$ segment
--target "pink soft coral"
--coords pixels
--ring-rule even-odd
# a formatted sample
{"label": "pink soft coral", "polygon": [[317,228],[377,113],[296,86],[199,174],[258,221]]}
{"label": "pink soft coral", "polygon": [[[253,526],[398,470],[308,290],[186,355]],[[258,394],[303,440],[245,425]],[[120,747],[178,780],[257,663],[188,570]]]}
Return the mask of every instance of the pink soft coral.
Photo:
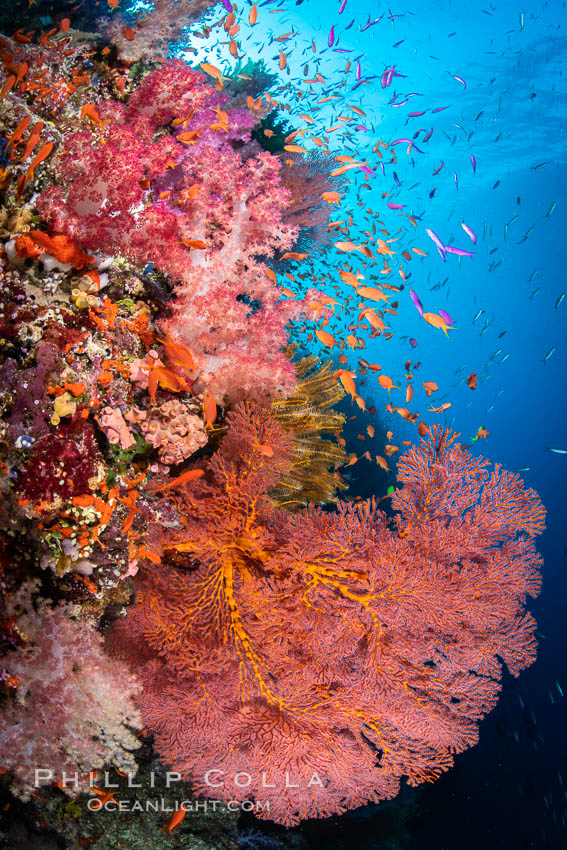
{"label": "pink soft coral", "polygon": [[[53,227],[92,250],[121,254],[140,266],[151,260],[176,283],[172,317],[163,322],[164,329],[191,350],[197,367],[197,392],[207,388],[219,402],[240,400],[245,397],[265,405],[271,397],[291,393],[295,383],[294,369],[281,350],[287,343],[286,323],[300,314],[300,302],[280,302],[281,295],[262,260],[292,248],[298,230],[282,221],[291,193],[280,185],[280,161],[266,151],[245,161],[230,143],[236,138],[247,139],[251,123],[240,110],[231,113],[222,96],[206,83],[203,75],[176,60],[147,75],[126,106],[109,100],[96,107],[104,125],[104,139],[94,140],[91,131],[71,134],[64,141],[68,153],[58,165],[59,185],[43,192],[37,206]],[[177,116],[185,120],[170,133],[154,135]]]}
{"label": "pink soft coral", "polygon": [[[141,727],[140,717],[131,699],[140,689],[122,662],[105,657],[102,648],[102,637],[88,621],[78,622],[70,618],[70,607],[61,605],[52,610],[43,600],[41,610],[36,610],[31,600],[34,583],[27,583],[11,600],[17,631],[25,638],[25,647],[9,652],[3,659],[3,665],[18,682],[15,700],[10,699],[0,712],[0,736],[1,764],[14,776],[13,791],[26,800],[35,787],[35,769],[40,768],[54,771],[53,781],[60,780],[63,775],[87,774],[91,770],[112,764],[124,771],[136,772],[133,751],[141,745],[131,729]],[[81,788],[71,784],[64,787],[67,793],[74,794]]]}

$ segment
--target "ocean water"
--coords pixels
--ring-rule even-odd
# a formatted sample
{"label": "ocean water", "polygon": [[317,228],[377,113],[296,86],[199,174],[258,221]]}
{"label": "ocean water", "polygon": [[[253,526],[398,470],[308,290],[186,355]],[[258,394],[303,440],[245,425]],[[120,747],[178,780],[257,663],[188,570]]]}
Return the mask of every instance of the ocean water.
{"label": "ocean water", "polygon": [[[567,678],[567,640],[565,631],[567,546],[564,517],[567,507],[567,456],[549,449],[567,449],[567,301],[560,298],[567,289],[567,243],[564,237],[567,184],[567,15],[564,3],[395,3],[349,2],[340,16],[338,3],[304,1],[267,21],[243,43],[253,56],[277,56],[269,37],[296,30],[298,46],[289,52],[290,76],[281,80],[301,86],[303,61],[330,81],[347,76],[347,102],[363,107],[365,128],[331,143],[331,149],[377,163],[371,152],[377,141],[412,137],[418,128],[435,129],[427,144],[416,141],[423,154],[399,146],[398,162],[369,178],[370,189],[354,190],[343,204],[363,232],[375,218],[363,215],[357,201],[377,212],[395,236],[396,213],[384,209],[383,191],[420,220],[413,243],[429,255],[412,260],[391,341],[379,336],[357,354],[381,367],[402,388],[404,361],[420,362],[418,378],[438,383],[434,404],[452,403],[443,415],[424,414],[425,422],[441,421],[458,431],[474,451],[515,471],[539,493],[548,510],[547,529],[537,544],[545,559],[543,592],[530,606],[539,623],[538,661],[516,680],[507,675],[498,707],[480,724],[480,744],[457,757],[455,767],[435,783],[401,795],[394,805],[371,806],[329,821],[308,823],[298,828],[314,847],[352,848],[405,847],[415,850],[477,850],[483,848],[559,850],[567,844],[567,709],[563,693]],[[389,430],[394,420],[383,410],[385,393],[369,373],[359,391],[379,413],[350,422],[351,447],[368,422]],[[352,470],[351,495],[382,495],[394,479],[363,458]],[[428,311],[446,310],[455,322],[448,336],[424,323],[410,302],[409,287],[414,289]],[[440,256],[424,231],[430,227],[446,243],[474,252],[473,257]],[[415,439],[415,426],[395,423],[396,439]],[[320,257],[321,273],[343,258],[332,249]],[[382,89],[381,75],[392,66],[403,76]],[[398,103],[410,92],[419,92],[400,108],[388,103],[396,91]],[[407,112],[447,107],[438,113],[409,118]],[[340,331],[345,322],[339,311],[327,329]],[[334,26],[334,46],[353,52],[342,54],[328,47],[330,26]],[[356,89],[356,56],[361,63],[361,79],[373,78]],[[464,221],[478,237],[474,246],[460,225]],[[486,439],[469,443],[481,426],[490,432]],[[472,392],[464,379],[476,371],[478,387]],[[353,63],[349,74],[343,75],[348,57]],[[349,366],[356,369],[357,355],[350,356]],[[319,49],[313,54],[309,44],[312,37]],[[361,33],[362,27],[380,17],[379,21]],[[344,405],[346,415],[358,412]]]}
{"label": "ocean water", "polygon": [[[365,187],[359,174],[346,188],[346,194],[332,219],[353,215],[352,238],[356,241],[379,217],[393,238],[423,251],[404,264],[406,280],[397,279],[397,316],[391,316],[392,338],[366,336],[365,349],[346,353],[349,367],[356,371],[359,357],[381,366],[397,387],[406,387],[404,364],[411,360],[416,385],[432,380],[440,387],[429,400],[419,389],[418,407],[426,423],[441,422],[457,431],[474,452],[517,472],[540,496],[548,511],[547,528],[537,544],[545,559],[542,594],[528,605],[538,620],[538,661],[517,679],[506,676],[499,704],[480,725],[480,744],[456,758],[456,766],[433,784],[403,791],[395,802],[363,808],[338,818],[307,822],[296,828],[312,848],[410,848],[414,850],[559,850],[567,845],[567,639],[565,631],[566,593],[567,361],[567,241],[565,237],[567,194],[567,14],[563,2],[473,4],[401,0],[390,6],[365,0],[338,2],[284,0],[280,3],[258,3],[258,22],[251,28],[242,23],[239,39],[244,58],[261,59],[280,77],[270,92],[294,104],[286,116],[293,126],[302,127],[302,100],[291,95],[309,77],[322,74],[321,96],[344,80],[345,101],[327,101],[317,113],[306,110],[328,128],[348,103],[366,113],[329,136],[332,153],[360,158],[371,170]],[[351,417],[346,432],[348,449],[362,455],[370,443],[356,440],[371,423],[379,436],[394,428],[396,441],[416,440],[415,426],[384,410],[388,395],[373,375],[358,372],[357,388],[374,415],[343,401],[342,410]],[[388,473],[363,457],[349,470],[350,496],[383,496],[396,479],[394,458]],[[213,61],[226,72],[233,66],[221,35],[203,41],[189,37],[174,50],[192,62]],[[327,274],[353,258],[330,245],[317,248],[311,259],[315,274]],[[447,335],[424,321],[411,301],[410,288],[429,312],[447,311],[452,320]],[[338,305],[325,329],[343,341],[352,321]],[[374,146],[397,139],[411,139],[397,145],[397,162],[379,162]],[[292,335],[302,351],[322,354],[323,348],[298,326]],[[426,230],[473,256],[440,255]],[[48,16],[61,6],[44,3],[29,14]],[[92,22],[101,8],[85,3],[83,13]],[[337,300],[343,303],[347,291],[336,274]],[[450,406],[442,413],[427,412],[429,404]],[[397,75],[384,87],[384,73],[394,68]],[[279,48],[285,51],[287,67],[279,69]],[[466,378],[477,374],[477,388],[471,391]],[[463,222],[477,236],[475,245],[462,226]],[[480,427],[488,432],[485,439],[473,440]],[[133,13],[144,4],[121,4]],[[391,400],[403,406],[402,389]],[[285,43],[272,40],[286,33],[292,34]]]}
{"label": "ocean water", "polygon": [[[396,214],[384,209],[383,191],[420,220],[414,244],[427,251],[427,259],[413,258],[391,340],[372,339],[360,354],[403,386],[403,363],[420,361],[419,378],[438,383],[434,404],[452,403],[443,415],[424,414],[425,422],[441,421],[455,429],[468,444],[481,425],[491,433],[471,450],[516,471],[539,493],[548,510],[547,529],[537,544],[545,559],[542,595],[529,605],[539,623],[538,661],[517,679],[506,677],[499,705],[480,725],[480,744],[456,758],[456,767],[433,784],[406,796],[407,822],[372,806],[323,825],[318,822],[302,828],[314,846],[378,848],[382,834],[413,850],[476,850],[480,848],[561,848],[567,844],[567,709],[563,694],[567,670],[565,629],[567,546],[566,533],[567,455],[550,451],[567,449],[567,331],[566,273],[565,202],[567,187],[567,15],[564,3],[403,3],[391,5],[349,1],[340,17],[335,3],[307,2],[289,7],[282,23],[267,32],[298,30],[302,51],[312,37],[326,48],[330,26],[347,54],[322,49],[320,73],[342,75],[348,57],[360,57],[362,79],[374,78],[354,91],[355,75],[347,75],[352,101],[367,112],[361,129],[335,148],[376,163],[370,152],[378,139],[412,138],[418,128],[435,129],[427,144],[415,141],[423,155],[399,146],[398,162],[369,178],[371,190],[351,191],[351,204],[342,203],[364,230],[374,218],[361,216],[357,201],[377,211],[395,236]],[[352,470],[351,493],[381,495],[395,479],[363,458]],[[370,373],[360,390],[368,406],[375,403],[379,414],[350,422],[351,446],[368,421],[391,429],[394,419],[383,411],[385,393]],[[446,310],[455,322],[448,336],[424,323],[410,302],[409,287],[417,292],[427,311]],[[435,230],[443,242],[472,251],[475,256],[442,260],[423,229]],[[380,76],[392,67],[404,75],[383,90]],[[398,103],[410,92],[420,92],[401,108],[388,105],[395,90]],[[321,270],[342,259],[333,250],[321,258]],[[445,106],[444,111],[408,119],[408,111],[430,110]],[[464,379],[474,371],[478,374],[477,389],[471,392]],[[474,246],[461,227],[463,221],[476,233]],[[413,425],[400,428],[407,440],[415,436]],[[290,80],[300,83],[296,61]],[[359,29],[380,16],[380,20],[362,33]],[[341,316],[328,327],[340,328]],[[396,440],[403,439],[396,421]]]}

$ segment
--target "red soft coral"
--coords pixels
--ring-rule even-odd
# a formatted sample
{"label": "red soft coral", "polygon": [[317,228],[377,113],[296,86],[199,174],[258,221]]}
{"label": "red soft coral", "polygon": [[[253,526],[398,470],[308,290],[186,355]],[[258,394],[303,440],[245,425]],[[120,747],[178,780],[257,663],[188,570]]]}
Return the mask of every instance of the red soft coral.
{"label": "red soft coral", "polygon": [[[299,315],[300,303],[280,302],[280,293],[262,260],[291,248],[298,230],[282,221],[291,193],[280,185],[280,160],[265,152],[244,161],[230,144],[232,113],[221,110],[222,98],[206,83],[202,74],[175,60],[147,76],[125,106],[110,100],[96,106],[104,128],[65,137],[66,156],[58,162],[58,186],[45,190],[37,201],[41,213],[55,229],[89,249],[122,254],[139,266],[153,260],[157,268],[171,276],[176,288],[171,318],[164,322],[164,330],[191,349],[198,371],[197,391],[206,387],[220,403],[248,398],[266,406],[271,397],[291,393],[295,384],[295,371],[281,349],[287,345],[286,323]],[[235,133],[246,132],[247,124],[239,110],[234,113]],[[176,115],[185,120],[170,133],[160,132]],[[180,141],[189,132],[193,144]]]}

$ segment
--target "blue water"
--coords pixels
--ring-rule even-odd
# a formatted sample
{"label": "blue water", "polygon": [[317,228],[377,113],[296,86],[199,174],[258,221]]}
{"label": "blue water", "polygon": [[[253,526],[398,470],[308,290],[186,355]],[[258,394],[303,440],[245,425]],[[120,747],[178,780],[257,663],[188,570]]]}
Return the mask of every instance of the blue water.
{"label": "blue water", "polygon": [[[406,145],[398,146],[398,163],[369,179],[372,189],[359,192],[365,207],[357,207],[354,188],[335,219],[351,211],[362,232],[376,219],[361,214],[367,206],[379,211],[393,237],[399,221],[403,226],[401,245],[411,226],[385,207],[382,192],[421,219],[412,243],[429,254],[405,264],[413,273],[400,297],[399,315],[391,320],[394,339],[371,339],[361,354],[404,387],[404,361],[422,361],[415,380],[436,380],[435,406],[450,400],[452,407],[442,416],[425,415],[425,421],[445,421],[469,441],[481,425],[490,432],[486,440],[474,443],[472,449],[520,473],[548,507],[548,528],[538,544],[545,558],[543,594],[530,606],[539,623],[540,647],[537,663],[517,680],[507,677],[499,706],[481,725],[479,746],[457,757],[455,768],[435,783],[399,801],[395,846],[441,850],[489,848],[559,848],[567,845],[567,772],[566,703],[555,683],[567,690],[567,640],[565,636],[567,541],[565,530],[567,456],[550,452],[549,448],[567,449],[565,378],[567,370],[567,301],[554,306],[567,286],[565,224],[567,185],[567,81],[563,72],[567,58],[565,3],[485,3],[487,7],[461,2],[379,4],[349,0],[341,17],[336,13],[339,3],[306,2],[285,14],[267,16],[264,10],[245,48],[266,58],[271,68],[280,45],[265,45],[265,35],[298,30],[297,47],[287,54],[291,74],[282,81],[301,86],[303,60],[330,81],[342,78],[347,59],[360,56],[362,76],[376,78],[355,90],[354,66],[347,76],[347,103],[362,106],[368,116],[359,120],[371,130],[332,140],[333,150],[378,162],[370,152],[376,141],[410,137],[420,127],[435,129],[422,154],[406,155]],[[388,831],[378,807],[369,807],[353,815],[302,828],[314,846],[375,847]],[[359,388],[368,405],[376,404],[378,417],[359,417],[350,428],[354,437],[369,421],[395,431],[396,441],[415,438],[415,428],[383,411],[387,397],[372,375]],[[391,478],[364,459],[352,470],[360,494],[383,493]],[[411,285],[429,311],[446,310],[455,320],[448,337],[421,321],[408,296]],[[473,257],[448,256],[444,264],[424,230],[431,227],[446,242],[475,252]],[[387,105],[394,92],[420,92],[402,109]],[[379,82],[384,69],[393,65],[403,75],[384,91]],[[321,271],[352,257],[332,250],[319,262]],[[326,49],[329,27],[334,24],[339,47],[354,51],[345,55]],[[450,107],[433,115],[406,119],[407,111]],[[460,226],[464,220],[479,239],[474,247]],[[473,392],[462,379],[476,371],[479,385]],[[310,44],[312,36],[318,46],[319,68],[315,69]],[[359,28],[382,14],[384,19],[362,33]],[[326,328],[340,333],[343,317]],[[417,339],[417,349],[410,348],[408,337]],[[395,170],[402,186],[398,188],[391,173]],[[417,409],[426,409],[422,392]],[[431,175],[443,160],[444,168],[435,176]],[[452,75],[465,79],[465,89]],[[470,155],[478,164],[474,175]]]}

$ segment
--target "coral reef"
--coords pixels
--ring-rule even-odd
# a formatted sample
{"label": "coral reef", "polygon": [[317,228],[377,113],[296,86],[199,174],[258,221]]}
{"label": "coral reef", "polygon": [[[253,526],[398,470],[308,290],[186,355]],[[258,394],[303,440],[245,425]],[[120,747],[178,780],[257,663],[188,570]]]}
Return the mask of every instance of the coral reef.
{"label": "coral reef", "polygon": [[[365,410],[344,350],[363,347],[360,331],[391,337],[387,323],[399,304],[389,301],[392,248],[372,227],[359,245],[348,235],[352,217],[330,221],[355,168],[366,178],[372,170],[366,161],[330,154],[328,129],[309,153],[286,92],[268,66],[242,56],[236,6],[201,0],[156,0],[150,9],[120,11],[113,0],[93,34],[71,25],[92,20],[93,9],[69,8],[46,31],[32,25],[0,40],[0,637],[1,648],[0,787],[11,785],[17,812],[46,808],[33,817],[82,847],[236,846],[235,816],[222,807],[214,817],[167,821],[150,811],[121,820],[106,807],[116,801],[101,780],[115,765],[118,793],[132,799],[130,780],[138,769],[162,782],[168,765],[192,783],[181,793],[257,803],[256,815],[287,826],[396,796],[403,776],[413,785],[437,778],[477,737],[478,722],[497,701],[504,666],[515,676],[535,658],[534,620],[525,611],[526,597],[538,594],[540,561],[532,538],[543,529],[544,508],[518,478],[471,456],[447,430],[418,426],[425,439],[401,458],[390,518],[371,501],[338,501],[347,454],[340,434],[346,418],[334,409],[347,394]],[[339,279],[381,307],[359,304],[345,342],[334,329],[354,308],[327,277],[295,266],[331,245],[385,264],[378,277],[347,262]],[[176,54],[189,25],[198,39],[217,29],[235,64],[191,66]],[[241,832],[240,846],[266,843],[264,831]],[[414,423],[418,414],[387,401],[386,410]],[[36,766],[54,770],[38,794],[33,773]],[[332,352],[323,362],[311,353],[314,339]],[[394,380],[381,373],[378,383],[390,393]],[[306,344],[296,362],[292,336]],[[360,373],[382,370],[360,359]],[[257,5],[245,12],[254,27]]]}

